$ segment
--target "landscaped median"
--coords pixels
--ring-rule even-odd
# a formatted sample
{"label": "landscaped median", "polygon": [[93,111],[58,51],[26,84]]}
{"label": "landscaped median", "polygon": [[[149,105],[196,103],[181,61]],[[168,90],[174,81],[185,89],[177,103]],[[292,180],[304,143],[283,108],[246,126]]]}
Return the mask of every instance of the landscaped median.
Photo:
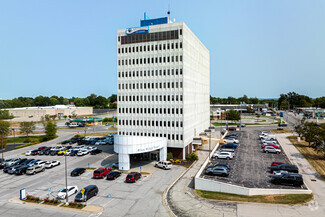
{"label": "landscaped median", "polygon": [[[46,135],[42,135],[38,136],[22,137],[16,137],[15,142],[18,143],[27,143],[19,146],[17,146],[13,149],[19,149],[24,148],[26,147],[35,145],[43,142],[50,141],[57,138],[59,136],[56,136],[52,139],[48,140],[47,138],[46,140]],[[9,138],[7,141],[7,143],[13,143],[13,138]]]}
{"label": "landscaped median", "polygon": [[47,208],[63,209],[69,211],[73,211],[85,213],[90,213],[97,214],[103,211],[104,209],[103,207],[94,205],[86,205],[82,203],[70,202],[69,201],[69,205],[67,205],[63,202],[60,201],[56,199],[52,199],[46,198],[42,199],[38,197],[27,195],[26,199],[24,200],[20,200],[18,196],[9,200],[10,202],[29,205],[42,207]]}
{"label": "landscaped median", "polygon": [[223,201],[228,201],[247,202],[262,203],[283,204],[291,205],[304,204],[312,200],[314,195],[310,194],[298,194],[270,195],[259,195],[249,196],[233,194],[219,192],[215,192],[199,190],[194,190],[195,194],[200,197],[202,198]]}

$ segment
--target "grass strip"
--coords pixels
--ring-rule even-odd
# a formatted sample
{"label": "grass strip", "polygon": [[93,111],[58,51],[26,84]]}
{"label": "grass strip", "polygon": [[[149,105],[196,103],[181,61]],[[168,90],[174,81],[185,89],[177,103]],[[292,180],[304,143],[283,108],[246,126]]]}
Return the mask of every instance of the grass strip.
{"label": "grass strip", "polygon": [[315,170],[320,175],[321,179],[325,180],[325,160],[324,155],[323,155],[319,152],[318,152],[313,148],[309,146],[308,142],[302,140],[298,142],[297,140],[297,136],[291,136],[287,137],[289,140],[304,157]]}
{"label": "grass strip", "polygon": [[304,204],[312,200],[314,195],[310,194],[295,194],[273,195],[262,195],[246,196],[242,195],[232,194],[217,192],[205,191],[199,190],[195,190],[195,194],[203,198],[215,200],[228,201],[248,202],[261,203],[283,204],[291,205]]}

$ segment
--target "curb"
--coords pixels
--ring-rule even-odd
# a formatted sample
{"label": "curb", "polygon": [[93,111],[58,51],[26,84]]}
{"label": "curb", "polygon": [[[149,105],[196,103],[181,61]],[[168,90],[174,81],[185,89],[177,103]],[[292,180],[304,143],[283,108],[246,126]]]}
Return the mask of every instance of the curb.
{"label": "curb", "polygon": [[177,179],[173,181],[163,193],[163,197],[162,200],[163,204],[167,210],[167,211],[169,215],[169,216],[173,217],[177,217],[170,208],[168,204],[167,197],[167,195],[169,191],[176,183],[176,181],[177,183],[182,176],[183,178],[183,175],[197,163],[197,160],[193,162],[191,166],[181,173]]}
{"label": "curb", "polygon": [[20,197],[15,197],[8,200],[8,201],[13,203],[20,204],[28,205],[33,206],[46,208],[50,208],[62,210],[73,212],[85,213],[96,214],[101,213],[104,209],[103,207],[99,206],[89,205],[83,208],[84,209],[80,209],[65,207],[60,207],[53,205],[41,204],[29,202],[22,201],[18,198]]}

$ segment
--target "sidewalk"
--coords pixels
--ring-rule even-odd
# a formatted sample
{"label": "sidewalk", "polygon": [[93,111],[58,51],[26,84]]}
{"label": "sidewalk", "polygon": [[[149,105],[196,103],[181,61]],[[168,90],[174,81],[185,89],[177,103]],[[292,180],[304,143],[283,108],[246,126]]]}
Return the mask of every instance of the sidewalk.
{"label": "sidewalk", "polygon": [[[194,177],[208,156],[209,152],[209,143],[203,145],[203,148],[198,150],[197,152],[199,159],[176,183],[170,190],[168,193],[167,198],[168,205],[176,216],[186,217],[187,216],[202,216],[206,217],[210,216],[216,217],[220,216],[235,217],[236,215],[236,208],[230,203],[226,202],[222,202],[218,203],[197,197],[193,192],[194,186]],[[211,150],[215,147],[216,143],[215,139],[211,139]],[[213,138],[217,138],[217,134],[219,137],[219,131],[213,133]],[[223,205],[227,203],[227,206]]]}

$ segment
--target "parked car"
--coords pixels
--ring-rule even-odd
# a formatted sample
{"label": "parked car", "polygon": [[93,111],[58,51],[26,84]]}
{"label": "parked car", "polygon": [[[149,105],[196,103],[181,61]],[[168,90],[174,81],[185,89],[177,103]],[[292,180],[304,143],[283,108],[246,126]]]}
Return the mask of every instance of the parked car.
{"label": "parked car", "polygon": [[85,168],[77,168],[75,169],[71,172],[71,176],[78,176],[84,173],[86,170]]}
{"label": "parked car", "polygon": [[120,163],[116,162],[112,164],[112,168],[117,169],[119,168],[119,164]]}
{"label": "parked car", "polygon": [[26,171],[26,174],[30,174],[29,175],[33,174],[33,175],[39,172],[41,172],[45,171],[45,168],[41,166],[29,166]]}
{"label": "parked car", "polygon": [[212,164],[207,167],[207,169],[218,167],[223,167],[227,169],[229,171],[230,171],[230,167],[229,163],[220,162],[216,164]]}
{"label": "parked car", "polygon": [[72,150],[70,154],[70,156],[76,156],[78,154],[79,150]]}
{"label": "parked car", "polygon": [[57,155],[59,151],[60,153],[60,150],[51,150],[50,153],[51,156]]}
{"label": "parked car", "polygon": [[228,130],[231,131],[236,131],[236,127],[228,127]]}
{"label": "parked car", "polygon": [[64,148],[62,145],[58,145],[56,146],[51,148],[52,152],[54,150],[58,150],[58,151]]}
{"label": "parked car", "polygon": [[264,149],[265,147],[269,146],[273,147],[277,149],[281,148],[280,147],[279,145],[268,143],[270,144],[264,144],[260,147]]}
{"label": "parked car", "polygon": [[130,172],[126,177],[126,182],[129,183],[134,183],[141,178],[141,174],[137,172]]}
{"label": "parked car", "polygon": [[229,171],[224,167],[218,166],[213,168],[209,168],[206,170],[206,174],[210,175],[214,175],[225,176],[223,177],[229,176]]}
{"label": "parked car", "polygon": [[66,149],[63,149],[59,151],[58,151],[57,155],[60,155],[58,156],[63,155],[65,154],[65,152],[69,149],[64,148]]}
{"label": "parked car", "polygon": [[101,149],[94,149],[90,151],[91,156],[92,155],[95,155],[103,152],[102,151]]}
{"label": "parked car", "polygon": [[15,170],[15,174],[18,175],[26,174],[27,168],[30,166],[26,165],[20,165],[20,167],[19,167]]}
{"label": "parked car", "polygon": [[8,159],[4,161],[4,166],[9,166],[14,165],[18,160],[19,162],[20,158],[11,158],[13,159]]}
{"label": "parked car", "polygon": [[220,159],[225,159],[229,160],[227,159],[232,159],[233,157],[232,153],[228,152],[225,152],[217,151],[213,154],[212,158],[213,157]]}
{"label": "parked car", "polygon": [[42,150],[37,154],[41,155],[45,155],[46,151],[48,151],[52,148],[48,147]]}
{"label": "parked car", "polygon": [[39,151],[37,148],[36,150],[32,150],[31,153],[31,155],[38,155]]}
{"label": "parked car", "polygon": [[86,149],[80,149],[77,154],[77,156],[83,156],[88,154],[90,152]]}
{"label": "parked car", "polygon": [[112,169],[109,167],[101,167],[97,169],[93,172],[93,178],[103,178],[105,176],[110,172],[111,172]]}
{"label": "parked car", "polygon": [[282,164],[286,164],[283,162],[275,161],[271,163],[271,167],[274,166],[278,166]]}
{"label": "parked car", "polygon": [[220,152],[230,152],[235,158],[236,153],[235,155],[235,150],[233,149],[221,149]]}
{"label": "parked car", "polygon": [[[77,193],[78,193],[78,187],[76,186],[66,186],[68,187],[60,190],[59,190],[58,194],[55,196],[59,199],[65,199],[67,195],[67,191],[68,193],[68,197],[69,197],[74,194]],[[68,188],[68,192],[67,190]]]}
{"label": "parked car", "polygon": [[31,154],[31,150],[25,152],[25,156],[30,156]]}
{"label": "parked car", "polygon": [[115,171],[111,171],[111,172],[107,174],[107,178],[105,179],[109,180],[113,180],[117,178],[121,175],[121,172]]}
{"label": "parked car", "polygon": [[45,168],[48,168],[46,169],[50,168],[60,165],[60,161],[59,161],[53,160],[55,161],[46,161],[45,164]]}
{"label": "parked car", "polygon": [[281,149],[276,148],[271,146],[265,146],[263,150],[263,152],[268,153],[273,153],[280,154],[281,153]]}
{"label": "parked car", "polygon": [[46,149],[48,147],[44,146],[42,146],[37,149],[40,150],[40,151]]}
{"label": "parked car", "polygon": [[229,149],[227,148],[232,149],[236,149],[237,147],[237,145],[233,143],[228,143],[223,145],[222,144],[221,149],[225,149],[225,148]]}
{"label": "parked car", "polygon": [[285,170],[281,170],[279,171],[273,171],[273,175],[279,175],[284,174],[289,172]]}
{"label": "parked car", "polygon": [[8,167],[7,172],[9,174],[14,174],[16,169],[20,167],[20,165],[15,165]]}
{"label": "parked car", "polygon": [[45,167],[45,161],[39,160],[37,161],[33,162],[35,163],[30,164],[30,166],[38,166]]}
{"label": "parked car", "polygon": [[225,139],[223,140],[227,143],[234,143],[238,144],[239,142],[239,140],[234,138],[233,138],[229,137],[231,138]]}
{"label": "parked car", "polygon": [[302,175],[295,173],[286,173],[288,174],[274,175],[271,178],[271,183],[276,184],[288,184],[293,185],[299,187],[302,185],[303,185],[303,180]]}
{"label": "parked car", "polygon": [[240,127],[246,127],[246,125],[245,124],[241,124],[236,126],[239,128]]}
{"label": "parked car", "polygon": [[165,169],[165,170],[173,168],[172,167],[172,163],[169,161],[159,161],[155,163],[155,167],[157,167]]}
{"label": "parked car", "polygon": [[287,127],[287,124],[285,123],[279,123],[278,126],[281,127]]}
{"label": "parked car", "polygon": [[61,142],[62,146],[64,144],[70,143],[70,141],[69,140],[65,140]]}
{"label": "parked car", "polygon": [[275,166],[271,166],[270,171],[271,169],[271,173],[273,173],[273,171],[281,170],[285,170],[291,173],[299,173],[298,167],[296,165],[284,164],[280,164],[282,165]]}
{"label": "parked car", "polygon": [[77,202],[84,202],[97,195],[98,193],[98,187],[95,185],[90,185],[80,190],[78,194],[76,195],[75,200]]}

